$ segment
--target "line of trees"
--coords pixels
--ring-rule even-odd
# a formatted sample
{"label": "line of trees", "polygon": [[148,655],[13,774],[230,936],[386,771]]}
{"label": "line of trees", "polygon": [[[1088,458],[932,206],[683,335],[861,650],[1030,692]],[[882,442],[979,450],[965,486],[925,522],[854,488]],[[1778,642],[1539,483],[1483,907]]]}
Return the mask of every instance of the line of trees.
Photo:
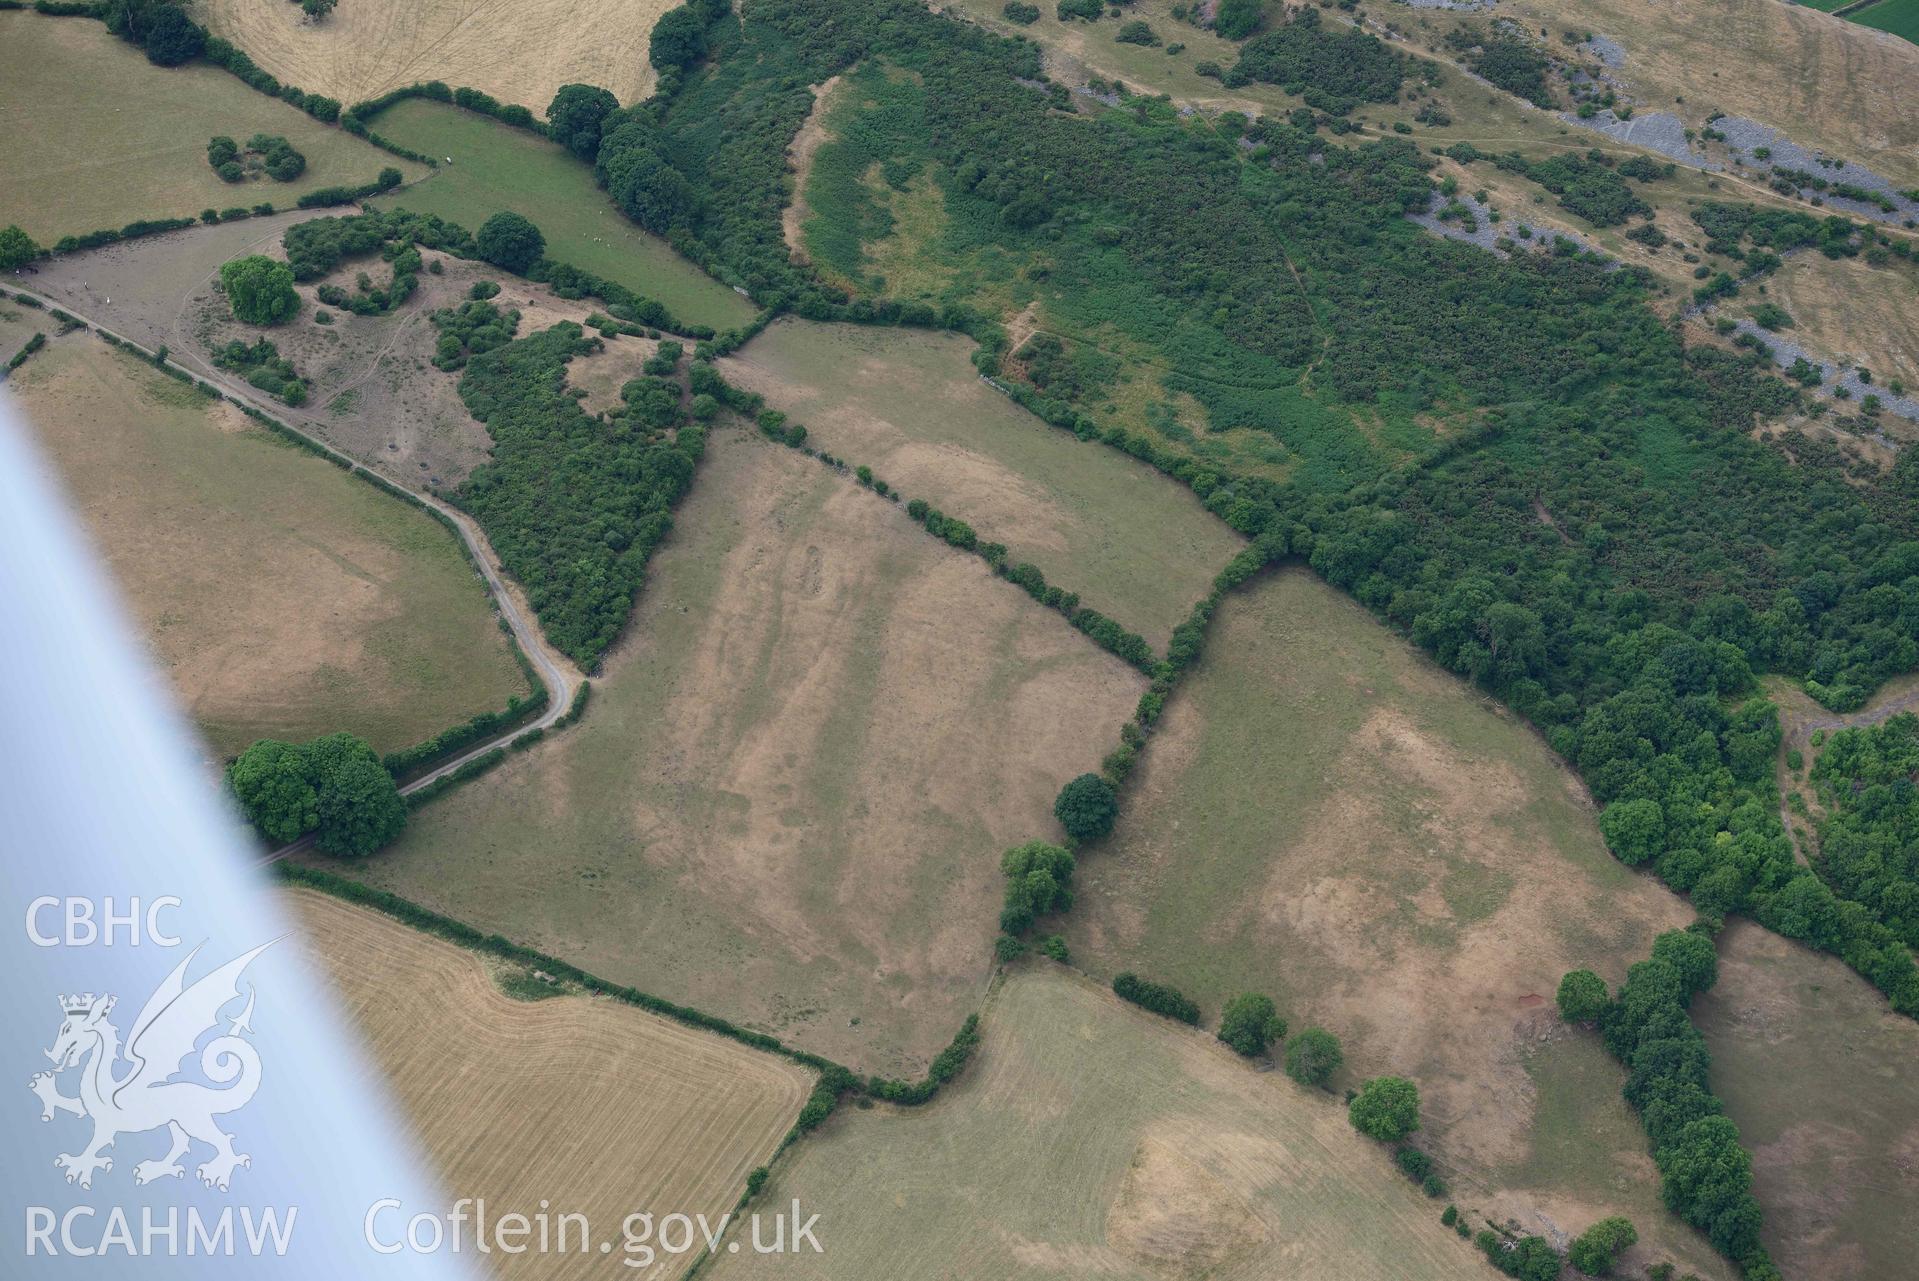
{"label": "line of trees", "polygon": [[1661,1177],[1663,1199],[1670,1210],[1705,1233],[1720,1252],[1739,1264],[1749,1281],[1775,1281],[1780,1275],[1759,1239],[1763,1211],[1752,1193],[1752,1159],[1741,1145],[1738,1131],[1709,1085],[1710,1054],[1688,1011],[1692,999],[1717,981],[1717,960],[1709,925],[1659,935],[1649,959],[1634,964],[1615,997],[1591,971],[1574,971],[1563,978],[1558,995],[1559,1012],[1569,1021],[1596,1025],[1609,1051],[1629,1069],[1624,1095],[1642,1118]]}

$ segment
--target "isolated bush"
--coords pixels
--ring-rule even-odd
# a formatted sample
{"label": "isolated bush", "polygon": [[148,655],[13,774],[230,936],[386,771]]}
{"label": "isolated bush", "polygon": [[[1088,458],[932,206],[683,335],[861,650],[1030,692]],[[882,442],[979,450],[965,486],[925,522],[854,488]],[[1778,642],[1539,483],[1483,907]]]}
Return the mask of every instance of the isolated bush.
{"label": "isolated bush", "polygon": [[292,270],[287,264],[261,255],[253,255],[228,262],[221,267],[220,278],[235,317],[244,323],[263,326],[278,325],[290,320],[300,309],[300,298],[295,290]]}
{"label": "isolated bush", "polygon": [[1261,24],[1263,13],[1262,0],[1220,0],[1215,14],[1214,32],[1223,38],[1235,41],[1242,40],[1253,34]]}
{"label": "isolated bush", "polygon": [[0,270],[10,271],[35,259],[41,254],[41,248],[17,225],[9,225],[0,231]]}
{"label": "isolated bush", "polygon": [[1272,1043],[1283,1038],[1287,1030],[1286,1020],[1278,1015],[1273,1000],[1263,994],[1245,994],[1229,1000],[1222,1013],[1218,1038],[1243,1056],[1252,1057],[1265,1052]]}
{"label": "isolated bush", "polygon": [[502,210],[492,215],[484,222],[475,238],[475,250],[482,260],[515,274],[523,274],[544,254],[545,244],[543,235],[533,223],[520,214]]}
{"label": "isolated bush", "polygon": [[1593,1022],[1600,1018],[1611,1001],[1605,982],[1590,970],[1574,970],[1563,977],[1558,989],[1557,1002],[1561,1017],[1568,1022],[1583,1023]]}
{"label": "isolated bush", "polygon": [[1055,799],[1054,813],[1071,838],[1082,843],[1098,840],[1110,832],[1118,813],[1116,794],[1112,785],[1098,775],[1087,772],[1066,783]]}
{"label": "isolated bush", "polygon": [[1038,20],[1042,11],[1035,5],[1024,3],[1020,0],[1008,0],[1001,12],[1005,18],[1020,25],[1030,25]]}
{"label": "isolated bush", "polygon": [[1134,20],[1124,23],[1114,35],[1115,42],[1149,46],[1157,46],[1160,40],[1147,23],[1140,20]]}
{"label": "isolated bush", "polygon": [[1381,1142],[1396,1143],[1420,1128],[1418,1091],[1413,1082],[1404,1078],[1388,1076],[1365,1081],[1349,1106],[1349,1118],[1357,1130]]}
{"label": "isolated bush", "polygon": [[1599,1221],[1573,1241],[1568,1256],[1569,1261],[1576,1270],[1587,1276],[1604,1276],[1609,1274],[1619,1254],[1637,1242],[1637,1231],[1628,1219],[1617,1215]]}
{"label": "isolated bush", "polygon": [[1302,1084],[1322,1087],[1343,1064],[1343,1054],[1337,1038],[1323,1028],[1309,1027],[1294,1036],[1287,1046],[1285,1069],[1288,1075]]}
{"label": "isolated bush", "polygon": [[1072,902],[1071,879],[1075,865],[1072,854],[1063,847],[1036,841],[1009,849],[1002,856],[1001,871],[1007,881],[1004,905],[1000,920],[1001,929],[1012,936],[1024,933],[1041,914],[1069,909]]}

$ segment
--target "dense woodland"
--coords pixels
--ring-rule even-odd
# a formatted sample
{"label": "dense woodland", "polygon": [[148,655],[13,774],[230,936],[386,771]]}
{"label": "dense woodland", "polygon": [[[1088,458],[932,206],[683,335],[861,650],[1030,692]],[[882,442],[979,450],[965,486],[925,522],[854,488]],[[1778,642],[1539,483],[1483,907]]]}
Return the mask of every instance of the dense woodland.
{"label": "dense woodland", "polygon": [[648,376],[630,381],[623,390],[624,408],[614,415],[588,415],[566,386],[566,364],[602,345],[569,321],[482,352],[472,350],[474,334],[504,328],[493,315],[466,309],[438,314],[435,321],[470,353],[458,389],[470,412],[487,427],[494,444],[490,460],[474,470],[452,497],[481,521],[505,568],[523,585],[550,641],[584,667],[592,669],[617,636],[643,580],[646,561],[671,525],[671,509],[689,486],[703,447],[703,430],[683,417],[681,386],[672,380]]}

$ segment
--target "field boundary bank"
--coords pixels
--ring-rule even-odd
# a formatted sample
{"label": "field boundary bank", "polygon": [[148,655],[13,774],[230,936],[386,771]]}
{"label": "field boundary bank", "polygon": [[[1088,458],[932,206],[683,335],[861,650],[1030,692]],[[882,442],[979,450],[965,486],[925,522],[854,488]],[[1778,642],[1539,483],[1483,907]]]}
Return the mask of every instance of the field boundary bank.
{"label": "field boundary bank", "polygon": [[893,504],[903,504],[909,517],[931,536],[985,561],[996,577],[1021,587],[1035,602],[1058,613],[1096,645],[1151,678],[1165,661],[1155,657],[1143,636],[1097,610],[1080,606],[1081,595],[1046,582],[1043,572],[1030,563],[1009,564],[1010,549],[1003,543],[982,540],[972,524],[944,513],[923,500],[907,498],[866,465],[853,463],[807,444],[807,430],[802,424],[790,423],[782,411],[766,409],[764,396],[736,388],[709,366],[710,375],[698,375],[700,384],[713,386],[723,404],[738,414],[750,417],[765,438],[799,452]]}
{"label": "field boundary bank", "polygon": [[[584,677],[574,678],[549,651],[535,621],[527,618],[512,599],[491,556],[491,544],[474,519],[436,497],[417,493],[364,466],[347,454],[284,422],[234,387],[231,380],[216,371],[204,378],[167,355],[155,353],[88,318],[72,315],[47,300],[15,286],[13,296],[43,307],[57,319],[70,318],[77,327],[88,329],[110,344],[139,356],[170,377],[230,403],[288,443],[320,458],[388,494],[419,508],[454,533],[464,555],[480,575],[517,660],[535,676],[541,689],[533,700],[542,713],[529,725],[522,721],[436,765],[399,789],[404,797],[424,791],[435,797],[453,784],[442,780],[467,781],[485,770],[461,771],[496,752],[488,767],[504,757],[505,749],[532,735],[571,723],[585,706]],[[266,853],[260,861],[271,864],[311,845],[310,836]]]}
{"label": "field boundary bank", "polygon": [[309,888],[381,913],[405,925],[470,950],[520,964],[535,966],[584,990],[729,1039],[822,1073],[809,1104],[776,1151],[783,1151],[824,1121],[844,1095],[853,1094],[908,1107],[925,1105],[964,1068],[978,1042],[979,1013],[969,1015],[951,1043],[936,1058],[924,1077],[914,1082],[859,1074],[832,1060],[723,1018],[601,977],[554,956],[479,929],[393,892],[373,887],[338,872],[281,861],[270,870],[283,883]]}

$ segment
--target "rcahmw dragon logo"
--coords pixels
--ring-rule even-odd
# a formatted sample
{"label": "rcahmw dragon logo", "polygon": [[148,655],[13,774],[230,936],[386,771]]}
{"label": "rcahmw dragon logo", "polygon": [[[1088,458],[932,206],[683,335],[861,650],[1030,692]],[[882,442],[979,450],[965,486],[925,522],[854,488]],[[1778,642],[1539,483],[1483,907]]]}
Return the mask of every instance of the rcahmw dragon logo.
{"label": "rcahmw dragon logo", "polygon": [[[250,1166],[250,1157],[233,1150],[232,1137],[214,1119],[240,1109],[253,1098],[262,1076],[258,1052],[242,1035],[250,1031],[255,997],[249,983],[244,1010],[198,1052],[199,1070],[212,1085],[179,1078],[202,1036],[218,1027],[221,1010],[240,996],[238,977],[271,941],[236,958],[187,986],[184,978],[198,947],[170,973],[148,1000],[130,1030],[123,1050],[118,1030],[107,1018],[117,998],[87,994],[60,998],[64,1021],[48,1055],[55,1069],[35,1075],[29,1085],[41,1101],[43,1121],[64,1111],[93,1121],[92,1139],[80,1152],[55,1157],[68,1182],[89,1189],[95,1171],[112,1171],[113,1159],[101,1155],[121,1136],[166,1127],[171,1146],[161,1159],[139,1161],[133,1168],[137,1184],[185,1174],[180,1162],[195,1141],[212,1146],[214,1154],[195,1171],[204,1185],[226,1191],[236,1166]],[[79,1070],[79,1094],[71,1098],[59,1092],[57,1077],[75,1067]]]}

